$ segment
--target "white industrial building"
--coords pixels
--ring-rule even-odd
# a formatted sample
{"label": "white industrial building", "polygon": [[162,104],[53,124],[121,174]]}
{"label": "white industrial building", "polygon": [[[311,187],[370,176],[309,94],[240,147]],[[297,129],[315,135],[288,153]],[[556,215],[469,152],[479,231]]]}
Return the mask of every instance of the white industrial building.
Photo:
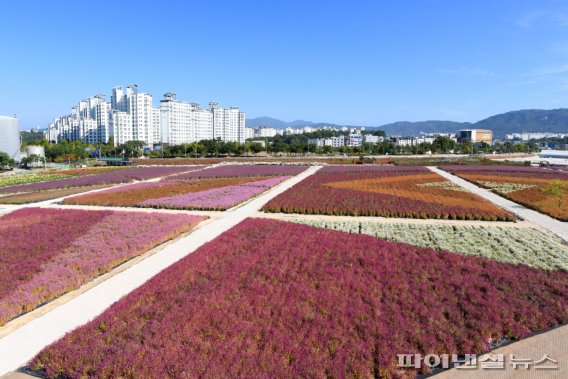
{"label": "white industrial building", "polygon": [[151,94],[139,92],[137,85],[131,85],[125,88],[113,87],[110,103],[105,101],[104,95],[98,95],[81,101],[78,106],[73,107],[71,114],[56,118],[49,124],[46,134],[48,140],[58,142],[63,139],[71,141],[79,139],[89,143],[107,143],[112,136],[115,146],[134,140],[145,142],[149,146],[165,143],[172,145],[216,138],[226,141],[245,142],[245,114],[236,107],[221,108],[218,103],[211,102],[208,109],[200,108],[198,104],[178,101],[173,93],[167,93],[161,101],[159,108],[154,106]]}
{"label": "white industrial building", "polygon": [[0,151],[8,154],[13,160],[19,161],[20,157],[20,148],[21,144],[19,124],[19,120],[17,117],[5,116],[0,116]]}

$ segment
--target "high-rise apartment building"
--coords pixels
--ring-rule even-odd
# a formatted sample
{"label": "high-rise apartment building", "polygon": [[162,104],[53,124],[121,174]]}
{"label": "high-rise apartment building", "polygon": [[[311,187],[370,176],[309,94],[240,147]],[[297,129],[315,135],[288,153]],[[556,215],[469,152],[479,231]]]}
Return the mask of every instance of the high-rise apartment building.
{"label": "high-rise apartment building", "polygon": [[106,102],[104,95],[97,95],[87,99],[81,100],[77,106],[73,107],[70,114],[56,118],[48,125],[47,137],[49,141],[54,141],[58,142],[64,139],[71,141],[79,139],[83,140],[88,143],[107,143],[111,135],[109,119],[108,115],[110,111],[110,103]]}
{"label": "high-rise apartment building", "polygon": [[197,104],[176,100],[175,94],[167,93],[161,101],[159,108],[153,106],[153,100],[151,94],[139,92],[137,84],[125,87],[113,87],[110,102],[106,102],[102,94],[81,101],[68,115],[56,118],[48,125],[47,139],[58,142],[64,138],[71,141],[80,139],[93,144],[102,142],[107,143],[112,136],[116,146],[135,140],[142,141],[150,146],[163,143],[173,145],[217,138],[226,141],[245,142],[245,114],[239,111],[238,107],[222,108],[215,102],[211,102],[206,110]]}
{"label": "high-rise apartment building", "polygon": [[[113,111],[123,112],[131,116],[132,128],[132,140],[144,141],[147,145],[152,145],[160,142],[160,130],[159,113],[158,109],[153,107],[152,96],[147,93],[142,93],[138,91],[138,86],[134,84],[128,86],[125,91],[122,87],[114,87],[112,90],[111,102]],[[123,138],[115,138],[115,144],[117,145],[125,142],[118,142]],[[128,133],[122,133],[125,135],[129,134],[130,128],[128,128]]]}
{"label": "high-rise apartment building", "polygon": [[245,131],[245,114],[239,111],[238,107],[224,108],[220,108],[218,102],[210,102],[208,108],[212,115],[213,119],[213,138],[217,139],[218,138],[224,141],[236,141],[244,144],[246,138]]}

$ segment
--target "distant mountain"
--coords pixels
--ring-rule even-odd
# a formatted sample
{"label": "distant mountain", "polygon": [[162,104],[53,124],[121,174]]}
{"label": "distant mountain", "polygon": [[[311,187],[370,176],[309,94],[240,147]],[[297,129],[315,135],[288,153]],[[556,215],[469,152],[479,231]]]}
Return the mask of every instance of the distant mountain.
{"label": "distant mountain", "polygon": [[430,121],[411,122],[405,121],[397,122],[380,126],[377,129],[385,131],[388,135],[401,135],[406,136],[417,135],[422,132],[429,133],[458,132],[460,129],[471,128],[471,123],[465,122],[464,123],[451,121],[442,121],[432,120]]}
{"label": "distant mountain", "polygon": [[493,116],[475,123],[473,125],[475,128],[492,130],[495,136],[502,139],[507,133],[518,132],[541,132],[564,133],[568,133],[568,109],[555,109],[553,110],[522,110],[509,112]]}
{"label": "distant mountain", "polygon": [[[568,109],[555,109],[553,110],[518,110],[496,115],[474,123],[466,122],[442,121],[437,120],[413,122],[403,121],[377,126],[364,126],[369,130],[383,130],[390,135],[402,135],[406,136],[417,135],[421,133],[454,132],[467,128],[488,129],[493,131],[495,138],[503,139],[506,133],[521,132],[541,132],[568,133]],[[268,117],[246,119],[247,126],[254,128],[261,126],[268,126],[280,129],[288,127],[300,127],[308,125],[315,127],[341,127],[360,128],[361,126],[326,123],[314,123],[309,121],[299,120],[288,122]]]}
{"label": "distant mountain", "polygon": [[264,116],[264,117],[253,118],[251,119],[246,118],[246,126],[252,128],[257,128],[261,126],[265,126],[272,127],[278,129],[284,129],[288,127],[296,128],[300,128],[306,126],[310,126],[318,128],[325,127],[324,126],[341,128],[342,127],[355,128],[359,128],[362,126],[348,125],[329,123],[315,123],[311,121],[301,120],[296,120],[288,122],[273,118]]}
{"label": "distant mountain", "polygon": [[284,121],[269,117],[261,117],[249,119],[246,119],[246,127],[257,128],[261,126],[267,126],[279,129],[284,129],[288,127],[288,123]]}
{"label": "distant mountain", "polygon": [[288,123],[287,122],[288,126],[293,127],[297,127],[310,126],[314,124],[313,122],[304,120],[295,120]]}

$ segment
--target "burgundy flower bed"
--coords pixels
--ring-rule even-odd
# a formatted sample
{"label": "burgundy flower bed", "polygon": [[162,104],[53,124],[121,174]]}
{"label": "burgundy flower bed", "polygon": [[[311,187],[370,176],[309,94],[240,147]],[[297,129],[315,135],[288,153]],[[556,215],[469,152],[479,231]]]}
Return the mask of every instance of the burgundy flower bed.
{"label": "burgundy flower bed", "polygon": [[364,216],[458,219],[515,220],[513,216],[485,200],[460,188],[438,186],[448,181],[424,167],[368,166],[364,167],[350,166],[331,166],[325,167],[267,203],[262,210],[270,212]]}
{"label": "burgundy flower bed", "polygon": [[568,172],[546,168],[527,166],[485,166],[481,165],[463,166],[454,166],[440,166],[440,168],[448,172],[456,174],[479,174],[500,175],[509,176],[541,178],[550,179],[557,179],[568,180]]}
{"label": "burgundy flower bed", "polygon": [[82,176],[45,182],[41,182],[0,188],[0,193],[11,193],[37,191],[50,189],[74,187],[80,187],[104,184],[115,184],[126,183],[135,180],[146,180],[170,175],[191,170],[193,168],[180,166],[164,167],[155,166],[153,167],[143,167],[125,170],[107,172],[99,174]]}
{"label": "burgundy flower bed", "polygon": [[225,165],[173,176],[167,179],[175,180],[179,180],[201,178],[228,177],[245,177],[268,176],[294,176],[299,174],[308,168],[305,166],[281,165]]}
{"label": "burgundy flower bed", "polygon": [[503,338],[517,339],[568,321],[568,272],[551,272],[469,256],[380,240],[371,237],[270,220],[249,219],[162,272],[88,324],[79,328],[45,349],[29,364],[32,369],[44,368],[47,377],[275,377],[362,377],[414,377],[418,371],[397,369],[397,354],[480,354],[491,348],[491,342]]}
{"label": "burgundy flower bed", "polygon": [[340,165],[333,165],[331,166],[326,166],[319,170],[318,174],[348,173],[386,173],[393,172],[393,173],[400,172],[402,173],[407,172],[409,173],[414,172],[420,173],[418,172],[431,172],[427,168],[419,166],[389,166],[385,165],[381,166],[361,165],[354,165],[350,166]]}
{"label": "burgundy flower bed", "polygon": [[30,208],[25,208],[0,217],[0,326],[11,319],[40,305],[76,288],[101,274],[109,271],[114,267],[182,233],[190,230],[205,217],[156,213],[137,213],[106,211],[95,211]]}

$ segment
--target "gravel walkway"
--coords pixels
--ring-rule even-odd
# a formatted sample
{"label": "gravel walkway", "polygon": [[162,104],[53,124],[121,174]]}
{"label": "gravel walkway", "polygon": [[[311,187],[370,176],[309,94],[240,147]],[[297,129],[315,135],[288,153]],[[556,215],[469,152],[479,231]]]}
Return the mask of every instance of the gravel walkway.
{"label": "gravel walkway", "polygon": [[0,376],[16,370],[25,364],[38,353],[41,349],[60,338],[66,333],[87,322],[100,314],[115,302],[132,291],[163,270],[231,228],[256,212],[268,201],[317,171],[322,166],[313,166],[299,175],[289,179],[244,205],[233,210],[224,212],[214,220],[199,227],[188,236],[172,244],[137,264],[114,276],[50,312],[28,323],[0,340]]}
{"label": "gravel walkway", "polygon": [[520,217],[525,220],[533,223],[555,234],[568,243],[568,223],[557,220],[551,217],[530,209],[500,196],[486,189],[480,187],[447,172],[434,167],[427,167],[432,171],[478,195],[490,201],[504,209]]}

